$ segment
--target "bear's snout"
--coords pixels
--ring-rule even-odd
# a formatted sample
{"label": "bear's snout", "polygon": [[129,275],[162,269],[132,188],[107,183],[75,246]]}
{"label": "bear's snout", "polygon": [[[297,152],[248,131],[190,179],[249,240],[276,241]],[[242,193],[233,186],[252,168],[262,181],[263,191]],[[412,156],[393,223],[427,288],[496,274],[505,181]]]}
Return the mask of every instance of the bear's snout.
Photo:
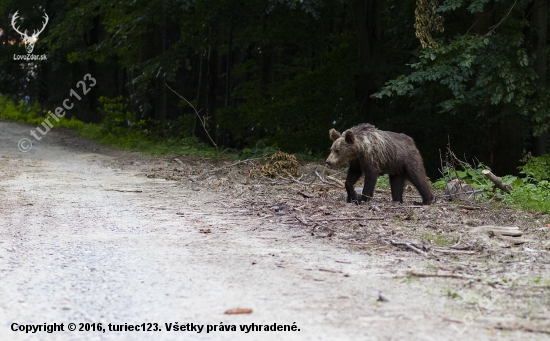
{"label": "bear's snout", "polygon": [[334,166],[336,162],[335,161],[334,157],[331,156],[333,155],[329,155],[329,156],[326,160],[326,165],[330,166]]}

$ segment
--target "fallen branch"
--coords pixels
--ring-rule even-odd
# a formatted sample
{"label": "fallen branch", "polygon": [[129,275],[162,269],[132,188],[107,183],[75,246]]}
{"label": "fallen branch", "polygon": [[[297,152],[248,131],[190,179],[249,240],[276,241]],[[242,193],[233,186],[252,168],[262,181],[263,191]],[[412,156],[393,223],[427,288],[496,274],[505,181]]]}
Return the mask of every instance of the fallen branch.
{"label": "fallen branch", "polygon": [[406,242],[395,242],[394,240],[390,240],[390,243],[395,246],[405,246],[417,253],[422,255],[427,256],[427,253],[421,250],[414,246],[410,243]]}
{"label": "fallen branch", "polygon": [[296,220],[302,224],[306,226],[309,226],[309,224],[304,220],[298,217],[295,217]]}
{"label": "fallen branch", "polygon": [[302,195],[303,197],[308,198],[313,198],[314,196],[315,195],[302,191],[298,191],[297,193]]}
{"label": "fallen branch", "polygon": [[437,195],[436,197],[440,198],[455,197],[459,195],[470,195],[485,192],[485,190],[481,189],[479,190],[473,190],[469,191],[459,192],[452,194],[447,194]]}
{"label": "fallen branch", "polygon": [[407,275],[409,276],[426,277],[424,278],[431,277],[449,278],[462,279],[475,279],[475,277],[471,276],[455,274],[451,273],[427,273],[419,271],[413,270],[409,271],[407,271]]}
{"label": "fallen branch", "polygon": [[297,183],[303,186],[309,186],[313,184],[315,182],[316,178],[314,177],[312,181],[310,183],[306,183],[299,181],[302,177],[296,179],[291,176],[289,177],[291,178],[286,178],[282,176],[279,176],[279,178],[288,181],[292,181]]}
{"label": "fallen branch", "polygon": [[504,183],[502,179],[493,174],[490,170],[483,170],[482,172],[488,179],[494,183],[496,187],[507,193],[508,193],[512,190],[512,186],[510,184]]}
{"label": "fallen branch", "polygon": [[217,168],[210,170],[205,171],[202,173],[193,178],[194,181],[198,180],[202,180],[203,177],[209,174],[218,172],[225,169],[244,163],[253,162],[251,161],[265,158],[265,156],[263,157],[256,158],[241,160],[236,162],[228,165]]}
{"label": "fallen branch", "polygon": [[476,206],[470,206],[460,205],[456,205],[460,208],[467,210],[480,210],[483,208]]}
{"label": "fallen branch", "polygon": [[342,187],[345,187],[345,184],[341,181],[331,176],[327,176],[327,178],[337,183]]}
{"label": "fallen branch", "polygon": [[433,248],[433,251],[444,253],[455,254],[473,254],[477,252],[473,250],[459,250],[445,249],[441,249]]}
{"label": "fallen branch", "polygon": [[323,183],[334,186],[335,187],[339,188],[341,187],[333,183],[329,182],[322,178],[322,177],[316,170],[315,173],[316,175]]}
{"label": "fallen branch", "polygon": [[353,221],[374,220],[383,220],[386,218],[381,217],[379,218],[339,218],[321,219],[316,219],[310,220],[314,222],[331,221],[338,221],[342,220]]}
{"label": "fallen branch", "polygon": [[495,237],[504,241],[510,242],[510,243],[514,245],[518,245],[523,244],[527,242],[529,242],[532,240],[524,239],[525,238],[512,237],[503,235],[495,234]]}

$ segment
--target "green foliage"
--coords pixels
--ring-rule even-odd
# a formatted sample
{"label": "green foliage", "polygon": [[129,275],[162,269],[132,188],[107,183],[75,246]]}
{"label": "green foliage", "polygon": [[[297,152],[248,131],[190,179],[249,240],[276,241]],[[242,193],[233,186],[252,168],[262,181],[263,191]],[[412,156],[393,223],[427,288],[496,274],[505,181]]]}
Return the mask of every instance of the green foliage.
{"label": "green foliage", "polygon": [[390,188],[389,177],[386,173],[378,178],[376,185],[377,188],[385,189],[389,189]]}
{"label": "green foliage", "polygon": [[40,108],[39,103],[36,102],[32,105],[28,104],[23,101],[19,101],[16,105],[12,100],[5,96],[0,95],[0,118],[11,120],[18,122],[37,124],[41,123],[44,119],[40,117]]}
{"label": "green foliage", "polygon": [[[40,126],[48,117],[56,115],[48,110],[42,110],[39,103],[35,101],[32,105],[21,101],[17,104],[16,104],[6,96],[0,95],[0,118]],[[47,120],[55,127],[62,127],[70,129],[81,129],[84,123],[73,118],[69,119],[62,117],[58,117],[58,120],[52,119]]]}
{"label": "green foliage", "polygon": [[147,125],[146,120],[137,120],[135,114],[127,109],[128,105],[128,99],[126,99],[121,96],[114,98],[109,98],[102,96],[98,99],[102,105],[99,110],[103,117],[102,128],[103,128],[102,133],[110,133],[116,135],[125,133],[125,131],[129,129],[137,131],[143,131]]}
{"label": "green foliage", "polygon": [[259,141],[254,148],[245,148],[241,151],[240,156],[240,157],[244,159],[264,157],[271,155],[279,151],[279,149],[275,146],[267,146],[265,145],[265,141]]}
{"label": "green foliage", "polygon": [[473,166],[467,162],[460,160],[448,149],[445,164],[442,169],[443,177],[434,183],[434,187],[438,189],[444,189],[449,181],[456,179],[462,180],[476,189],[488,190],[492,188],[493,183],[482,173],[483,170],[490,169],[489,167],[481,162],[474,163]]}
{"label": "green foliage", "polygon": [[[533,66],[536,57],[534,53],[526,48],[526,38],[522,31],[528,28],[529,23],[524,16],[526,2],[517,3],[510,1],[503,1],[503,5],[498,13],[503,19],[498,30],[493,29],[487,33],[482,35],[467,32],[459,34],[448,40],[440,39],[439,46],[421,50],[418,55],[418,61],[410,64],[412,71],[388,81],[374,97],[395,96],[426,97],[434,86],[440,85],[438,100],[441,111],[459,115],[465,111],[474,111],[479,116],[485,116],[494,120],[500,118],[503,104],[513,108],[509,111],[529,117],[532,121],[534,133],[538,135],[548,131],[550,126],[550,95],[546,88],[538,83],[537,75]],[[449,12],[460,8],[464,1],[458,0],[447,0],[439,7],[438,12]],[[481,12],[487,0],[473,0],[467,9],[470,13]]]}
{"label": "green foliage", "polygon": [[511,193],[506,195],[504,202],[508,203],[514,206],[534,211],[550,213],[550,181],[542,180],[536,184],[530,183],[521,183],[521,185],[514,188]]}
{"label": "green foliage", "polygon": [[542,212],[550,212],[550,155],[546,154],[539,157],[530,157],[529,155],[523,159],[525,165],[519,167],[524,178],[515,178],[512,183],[513,189],[510,193],[505,196],[505,202],[509,203],[513,205],[531,210]]}
{"label": "green foliage", "polygon": [[[518,177],[510,175],[502,176],[502,180],[512,186],[512,191],[509,193],[504,193],[504,202],[516,207],[531,210],[542,212],[550,212],[550,155],[546,154],[539,157],[532,157],[528,155],[522,160],[525,164],[519,167],[523,177]],[[491,190],[495,186],[480,172],[485,169],[489,169],[486,165],[479,163],[475,168],[466,162],[460,161],[458,164],[447,162],[443,172],[445,176],[435,182],[432,186],[438,189],[444,189],[450,179],[459,179],[464,181],[477,189]],[[490,192],[486,192],[485,198],[491,198]]]}
{"label": "green foliage", "polygon": [[529,181],[533,180],[537,182],[545,180],[550,180],[550,154],[545,154],[538,157],[529,157],[523,160],[525,163],[525,165],[518,167],[520,170],[520,174],[523,174]]}
{"label": "green foliage", "polygon": [[440,190],[444,190],[447,184],[447,182],[446,178],[440,178],[431,184],[434,189]]}

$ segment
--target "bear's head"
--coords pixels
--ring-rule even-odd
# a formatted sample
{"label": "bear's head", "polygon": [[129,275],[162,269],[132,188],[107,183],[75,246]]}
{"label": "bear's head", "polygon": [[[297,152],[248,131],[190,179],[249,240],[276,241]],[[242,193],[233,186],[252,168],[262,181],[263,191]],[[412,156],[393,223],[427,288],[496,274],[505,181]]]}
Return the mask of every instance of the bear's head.
{"label": "bear's head", "polygon": [[357,158],[357,147],[355,142],[356,140],[354,133],[350,130],[346,130],[342,135],[334,129],[330,129],[329,134],[330,138],[333,140],[333,144],[331,148],[331,152],[329,156],[326,160],[326,163],[331,166],[337,166],[346,164],[353,160]]}

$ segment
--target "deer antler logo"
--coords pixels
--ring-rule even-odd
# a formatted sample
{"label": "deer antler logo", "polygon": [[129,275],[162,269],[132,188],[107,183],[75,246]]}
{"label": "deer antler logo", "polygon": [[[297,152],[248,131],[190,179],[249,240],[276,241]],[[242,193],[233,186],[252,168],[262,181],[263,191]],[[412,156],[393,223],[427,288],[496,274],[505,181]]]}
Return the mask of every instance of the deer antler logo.
{"label": "deer antler logo", "polygon": [[43,22],[43,28],[38,31],[35,30],[33,34],[29,37],[26,32],[20,32],[18,27],[16,27],[16,23],[15,23],[18,17],[18,11],[16,11],[12,18],[12,26],[16,32],[20,34],[24,41],[26,50],[28,54],[32,53],[34,46],[38,39],[38,35],[44,30],[47,24],[49,19],[48,15],[44,12],[44,16],[45,22]]}

